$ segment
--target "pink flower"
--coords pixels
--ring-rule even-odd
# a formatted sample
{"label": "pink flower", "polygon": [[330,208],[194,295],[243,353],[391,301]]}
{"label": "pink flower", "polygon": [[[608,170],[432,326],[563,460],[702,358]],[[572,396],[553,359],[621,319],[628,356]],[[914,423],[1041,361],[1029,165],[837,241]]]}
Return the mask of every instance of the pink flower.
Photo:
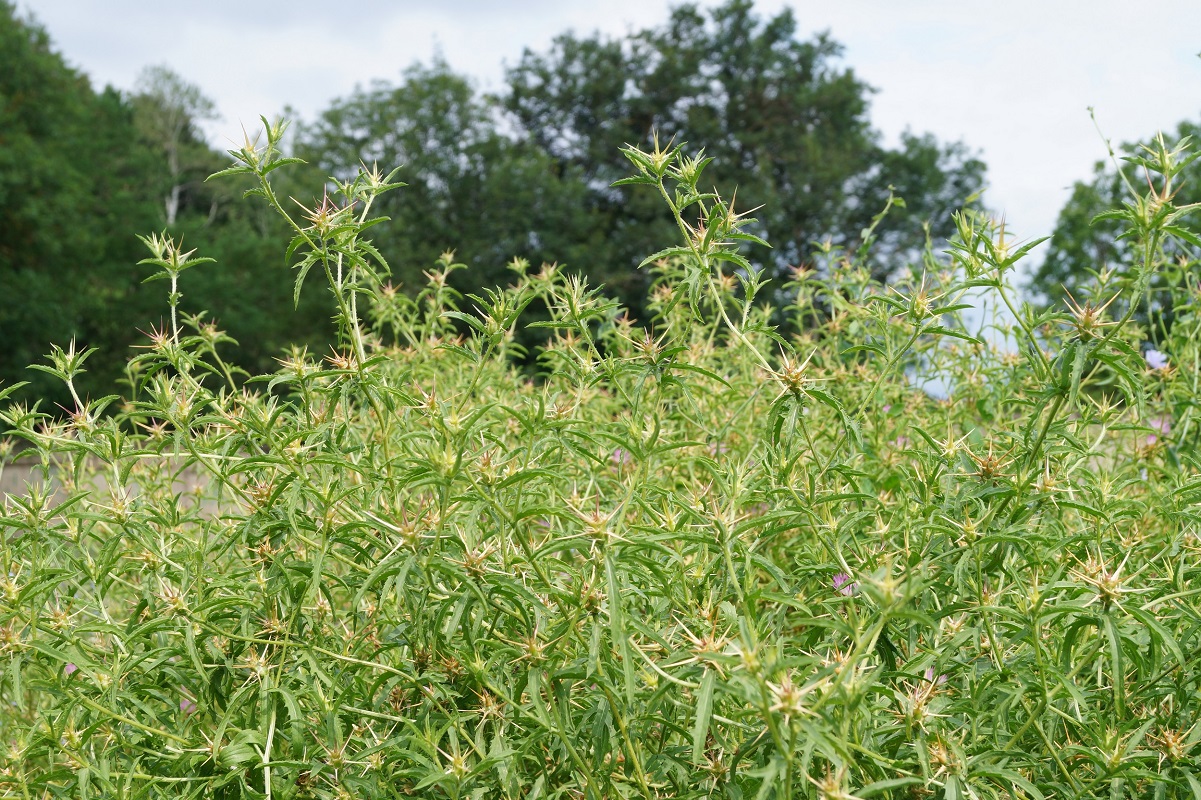
{"label": "pink flower", "polygon": [[858,588],[858,583],[852,582],[850,574],[840,572],[833,577],[832,582],[834,589],[844,596],[849,596],[855,593]]}
{"label": "pink flower", "polygon": [[1160,437],[1171,433],[1171,417],[1155,417],[1147,421],[1147,426],[1157,431],[1159,433],[1147,435],[1145,442],[1147,446],[1154,445]]}
{"label": "pink flower", "polygon": [[611,460],[614,466],[621,467],[632,463],[633,459],[629,452],[622,448],[618,447],[613,452],[611,456]]}
{"label": "pink flower", "polygon": [[924,677],[927,682],[934,683],[939,686],[947,681],[947,674],[940,674],[935,678],[934,668],[931,666],[926,669]]}
{"label": "pink flower", "polygon": [[76,672],[78,668],[74,663],[70,663],[70,662],[65,665],[64,670],[65,675],[69,676]]}
{"label": "pink flower", "polygon": [[190,715],[196,711],[197,707],[195,703],[187,697],[183,697],[180,701],[180,711],[186,715]]}

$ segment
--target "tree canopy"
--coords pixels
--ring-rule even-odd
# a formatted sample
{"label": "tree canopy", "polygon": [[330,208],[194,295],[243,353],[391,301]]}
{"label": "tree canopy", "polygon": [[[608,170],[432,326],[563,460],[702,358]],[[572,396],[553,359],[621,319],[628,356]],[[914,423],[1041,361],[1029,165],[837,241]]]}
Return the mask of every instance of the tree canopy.
{"label": "tree canopy", "polygon": [[951,211],[979,192],[985,167],[960,144],[942,145],[929,135],[905,134],[899,148],[887,149],[868,119],[870,88],[839,62],[841,47],[824,33],[802,41],[790,10],[763,20],[746,0],[732,0],[706,13],[689,4],[674,9],[665,25],[621,36],[562,34],[544,54],[527,49],[496,96],[481,96],[443,63],[409,69],[398,86],[379,82],[335,104],[298,135],[298,153],[333,174],[346,173],[361,161],[389,167],[403,163],[408,189],[382,200],[395,225],[380,237],[382,250],[409,263],[400,269],[411,276],[437,252],[450,247],[476,269],[462,278],[473,283],[496,281],[509,258],[565,262],[635,307],[649,277],[635,266],[674,237],[673,223],[656,199],[611,186],[629,169],[620,150],[626,144],[650,145],[653,139],[687,141],[717,158],[710,181],[737,188],[739,208],[760,207],[761,231],[776,248],[767,267],[777,273],[808,258],[816,242],[851,243],[885,204],[892,186],[907,206],[889,217],[879,229],[882,273],[897,269],[923,244],[928,233],[936,239],[952,233]]}
{"label": "tree canopy", "polygon": [[326,342],[330,329],[321,299],[293,312],[286,265],[273,248],[278,223],[240,200],[242,185],[203,180],[228,162],[205,143],[195,124],[213,113],[213,105],[198,89],[165,68],[150,69],[131,96],[109,87],[99,92],[55,50],[45,30],[31,19],[20,17],[12,3],[0,2],[0,219],[0,358],[0,383],[31,382],[26,395],[62,405],[67,402],[61,384],[25,367],[43,360],[52,343],[98,348],[79,384],[87,394],[116,392],[130,346],[138,344],[139,333],[161,324],[162,294],[158,286],[141,284],[151,271],[137,263],[148,254],[136,236],[165,229],[219,262],[189,274],[182,287],[184,312],[219,314],[230,333],[248,349],[238,357],[247,368],[266,368],[289,342]]}
{"label": "tree canopy", "polygon": [[167,225],[174,225],[177,219],[182,193],[189,175],[199,167],[201,180],[208,175],[203,170],[212,163],[212,152],[204,143],[197,126],[199,122],[217,118],[216,104],[196,86],[190,84],[165,66],[146,67],[139,77],[133,102],[138,130],[149,143],[158,147],[165,157],[166,190],[164,196],[164,217]]}
{"label": "tree canopy", "polygon": [[631,207],[631,198],[608,187],[629,168],[619,150],[626,143],[649,143],[653,135],[690,143],[715,159],[710,182],[736,187],[743,208],[756,207],[779,268],[806,260],[818,240],[829,238],[837,245],[852,242],[886,202],[890,184],[907,200],[908,212],[895,215],[881,229],[882,264],[900,265],[887,255],[903,256],[922,246],[924,234],[916,221],[930,219],[935,237],[951,233],[950,213],[979,189],[985,168],[960,145],[941,146],[930,136],[905,135],[900,150],[884,149],[868,117],[871,88],[838,61],[843,48],[824,33],[801,41],[791,9],[763,20],[748,0],[732,0],[706,14],[693,5],[678,6],[664,26],[617,39],[563,35],[545,55],[528,51],[510,74],[504,105],[519,122],[519,129],[558,161],[563,171],[578,170],[589,188],[591,203],[605,220],[620,264],[633,260],[662,244],[666,219],[649,208]]}
{"label": "tree canopy", "polygon": [[405,188],[380,198],[378,211],[393,219],[376,233],[376,243],[390,261],[395,277],[408,287],[424,283],[423,274],[445,250],[454,250],[477,270],[463,279],[465,288],[496,279],[505,264],[515,256],[572,261],[604,243],[579,234],[587,230],[586,186],[555,174],[555,161],[537,146],[510,137],[501,132],[493,103],[475,91],[467,78],[454,73],[443,61],[410,67],[398,86],[381,81],[333,103],[314,123],[298,125],[295,153],[331,177],[352,175],[362,163],[388,169],[400,166]]}
{"label": "tree canopy", "polygon": [[[636,266],[675,238],[674,223],[657,198],[612,185],[629,170],[621,146],[683,140],[717,158],[707,181],[737,188],[737,208],[761,206],[757,231],[776,248],[761,263],[773,276],[807,260],[823,239],[838,245],[854,242],[894,191],[907,202],[877,229],[878,278],[905,265],[929,235],[936,239],[952,232],[950,212],[979,191],[985,167],[960,144],[942,144],[929,135],[905,134],[898,147],[885,147],[868,117],[871,89],[841,62],[841,47],[826,33],[802,40],[791,11],[761,18],[748,0],[732,0],[710,11],[680,5],[663,25],[617,37],[564,33],[545,52],[525,51],[496,95],[483,94],[441,60],[407,69],[396,83],[378,81],[334,102],[314,120],[298,124],[288,146],[310,166],[282,179],[281,191],[304,205],[321,202],[295,188],[349,175],[362,163],[397,168],[406,188],[383,197],[375,211],[393,220],[375,231],[375,241],[392,268],[392,281],[413,292],[443,253],[451,250],[472,269],[454,272],[452,286],[462,292],[506,282],[513,259],[565,264],[642,315],[648,274]],[[269,245],[279,233],[280,222],[239,198],[246,187],[235,180],[205,181],[228,161],[205,141],[199,123],[215,117],[215,105],[200,89],[165,67],[148,67],[131,93],[96,89],[55,51],[44,29],[0,0],[0,215],[0,296],[11,299],[0,308],[0,382],[31,380],[29,394],[65,404],[61,389],[25,369],[59,342],[99,348],[79,386],[96,395],[116,391],[129,347],[161,323],[161,290],[141,284],[151,271],[137,264],[146,254],[136,235],[163,231],[218,262],[183,278],[180,311],[218,320],[239,343],[240,366],[261,371],[292,341],[325,351],[332,333],[319,288],[306,289],[293,309],[289,267]]]}
{"label": "tree canopy", "polygon": [[140,256],[132,232],[152,230],[159,224],[151,208],[143,201],[149,153],[131,145],[137,138],[130,106],[113,90],[94,93],[87,78],[65,64],[42,28],[18,18],[12,4],[0,3],[0,219],[0,298],[0,340],[3,344],[3,367],[0,374],[7,382],[19,379],[41,380],[25,372],[24,366],[41,359],[51,341],[64,342],[74,337],[98,345],[122,338],[128,319],[112,320],[114,309],[138,304],[136,262]]}

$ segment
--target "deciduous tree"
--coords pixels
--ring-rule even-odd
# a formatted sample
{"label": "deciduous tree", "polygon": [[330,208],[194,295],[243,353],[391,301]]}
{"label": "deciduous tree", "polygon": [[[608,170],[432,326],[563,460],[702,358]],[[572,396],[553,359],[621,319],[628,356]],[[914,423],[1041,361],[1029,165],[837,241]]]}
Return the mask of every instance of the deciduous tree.
{"label": "deciduous tree", "polygon": [[[1046,304],[1056,304],[1070,294],[1083,302],[1088,288],[1097,286],[1096,276],[1105,275],[1112,280],[1100,284],[1102,290],[1116,278],[1131,277],[1130,271],[1143,262],[1141,256],[1131,251],[1131,239],[1119,237],[1122,228],[1116,220],[1096,217],[1107,210],[1132,202],[1152,185],[1162,194],[1164,187],[1162,177],[1144,167],[1138,160],[1160,146],[1159,136],[1139,142],[1126,143],[1117,148],[1113,161],[1097,161],[1091,181],[1076,182],[1069,199],[1061,211],[1044,261],[1030,278],[1028,289]],[[1139,319],[1148,323],[1172,322],[1171,288],[1180,284],[1201,250],[1178,238],[1162,239],[1162,267],[1155,272],[1142,308],[1136,311]],[[1201,201],[1201,161],[1192,160],[1166,189],[1177,208]],[[1174,134],[1163,134],[1162,145],[1170,149],[1186,138],[1196,139],[1201,132],[1201,126],[1191,121],[1180,122]]]}
{"label": "deciduous tree", "polygon": [[564,173],[578,171],[587,189],[588,208],[601,223],[606,246],[602,273],[607,278],[621,274],[670,236],[668,222],[653,200],[609,187],[628,168],[619,152],[623,143],[649,144],[653,137],[687,142],[715,158],[711,182],[737,188],[739,207],[764,206],[759,215],[778,271],[808,259],[815,241],[830,238],[836,245],[854,242],[895,186],[908,208],[890,217],[880,229],[879,265],[882,273],[898,267],[925,242],[922,221],[930,220],[935,238],[951,233],[950,211],[979,191],[985,167],[961,145],[941,145],[931,136],[904,135],[900,149],[884,148],[868,117],[871,88],[840,62],[842,48],[827,33],[799,39],[796,20],[789,9],[767,19],[757,16],[750,0],[732,0],[706,13],[693,4],[676,7],[665,25],[619,38],[565,34],[545,54],[528,50],[508,75],[509,91],[503,100],[520,133],[551,155]]}
{"label": "deciduous tree", "polygon": [[761,19],[746,0],[733,0],[707,13],[690,4],[675,9],[664,25],[620,37],[561,35],[547,52],[528,50],[507,73],[507,87],[494,97],[482,96],[441,62],[408,70],[399,84],[378,83],[336,103],[300,133],[298,152],[330,174],[346,174],[362,161],[389,168],[400,165],[407,188],[380,201],[395,223],[378,241],[399,275],[410,283],[446,248],[476,268],[461,279],[473,285],[503,281],[503,265],[514,256],[566,263],[640,311],[648,276],[636,265],[675,237],[674,225],[656,198],[611,185],[629,169],[621,153],[622,145],[685,140],[717,158],[710,181],[737,188],[739,209],[762,205],[760,230],[776,248],[766,264],[776,274],[809,258],[816,242],[852,243],[887,201],[891,186],[907,202],[880,226],[877,250],[880,277],[899,267],[923,245],[928,231],[936,239],[952,232],[950,212],[979,192],[985,167],[960,144],[944,145],[928,135],[905,134],[898,148],[884,147],[868,116],[871,89],[839,61],[841,47],[825,33],[802,41],[791,11]]}
{"label": "deciduous tree", "polygon": [[167,66],[146,67],[139,76],[132,99],[137,125],[143,136],[165,156],[165,175],[164,216],[167,226],[175,225],[178,216],[182,194],[188,181],[201,180],[212,172],[214,155],[204,141],[199,125],[203,122],[218,118],[215,103],[197,86],[186,81]]}

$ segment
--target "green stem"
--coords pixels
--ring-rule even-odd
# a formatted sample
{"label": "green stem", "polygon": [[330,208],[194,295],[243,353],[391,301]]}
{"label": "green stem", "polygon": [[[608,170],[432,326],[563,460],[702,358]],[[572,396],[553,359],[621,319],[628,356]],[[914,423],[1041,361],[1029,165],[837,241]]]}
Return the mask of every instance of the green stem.
{"label": "green stem", "polygon": [[1051,368],[1050,363],[1042,347],[1025,321],[1014,306],[1005,290],[1002,278],[998,275],[995,287],[1002,300],[1021,329],[1037,355],[1045,373],[1049,373]]}
{"label": "green stem", "polygon": [[152,735],[158,736],[183,745],[189,744],[188,740],[161,729],[146,725],[136,720],[111,710],[82,695],[77,695],[79,701],[92,710],[107,716],[115,720]]}

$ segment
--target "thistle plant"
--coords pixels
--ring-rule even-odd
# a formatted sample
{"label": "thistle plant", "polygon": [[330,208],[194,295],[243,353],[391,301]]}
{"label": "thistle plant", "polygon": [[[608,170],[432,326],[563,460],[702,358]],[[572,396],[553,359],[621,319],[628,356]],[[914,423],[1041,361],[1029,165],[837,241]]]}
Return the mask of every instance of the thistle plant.
{"label": "thistle plant", "polygon": [[[1169,238],[1194,241],[1170,195],[1185,151],[1164,147],[1144,159],[1151,187],[1120,210],[1142,260],[1068,307],[1039,314],[1018,301],[1011,275],[1035,243],[1014,247],[1004,229],[979,212],[963,212],[949,254],[929,252],[890,288],[871,280],[872,229],[848,251],[826,245],[779,287],[755,266],[755,221],[702,182],[706,159],[677,147],[627,148],[633,191],[657,191],[675,217],[682,241],[652,256],[651,320],[634,320],[600,288],[557,266],[513,262],[513,284],[459,296],[446,278],[461,267],[448,252],[411,291],[388,284],[389,265],[368,239],[374,198],[399,184],[370,168],[297,213],[273,188],[284,127],[267,123],[265,142],[235,150],[230,171],[257,180],[253,194],[290,222],[298,288],[312,271],[328,284],[341,338],[331,354],[285,353],[274,375],[237,376],[217,354],[230,344],[215,325],[174,312],[193,256],[151,236],[152,261],[171,282],[172,323],[131,360],[127,396],[77,401],[67,414],[9,404],[4,459],[33,468],[29,492],[5,498],[0,537],[0,797],[614,798],[1190,797],[1198,795],[1196,693],[1198,512],[1197,418],[1201,289],[1187,278],[1151,359],[1133,316]],[[965,297],[984,291],[1014,310],[1006,330],[970,329]],[[533,376],[514,337],[532,301],[548,309]],[[87,353],[70,347],[42,366],[70,386]],[[946,397],[923,390],[938,378]]]}

